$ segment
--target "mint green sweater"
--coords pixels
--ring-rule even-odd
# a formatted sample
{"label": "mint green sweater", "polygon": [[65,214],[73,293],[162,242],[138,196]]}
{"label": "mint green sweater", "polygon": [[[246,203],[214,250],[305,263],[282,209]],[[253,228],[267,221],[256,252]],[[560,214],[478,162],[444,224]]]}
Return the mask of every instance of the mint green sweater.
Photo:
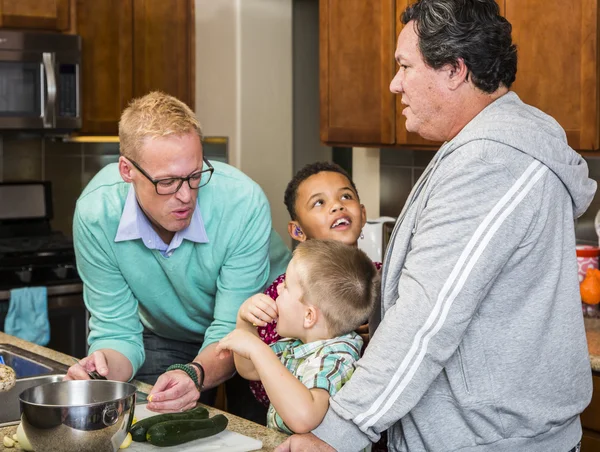
{"label": "mint green sweater", "polygon": [[222,338],[234,328],[238,309],[247,298],[262,291],[273,275],[283,274],[291,256],[278,235],[272,232],[269,204],[261,188],[243,173],[231,166],[214,161],[215,172],[209,184],[199,189],[198,200],[209,243],[196,243],[185,240],[168,259],[157,250],[149,250],[140,240],[114,241],[129,188],[119,175],[117,164],[108,165],[95,176],[82,193],[76,205],[73,228],[78,271],[84,283],[84,300],[91,315],[89,338],[90,352],[105,348],[117,350],[131,361],[135,374],[145,360],[142,334],[144,326],[161,337],[189,342],[203,342],[202,348]]}

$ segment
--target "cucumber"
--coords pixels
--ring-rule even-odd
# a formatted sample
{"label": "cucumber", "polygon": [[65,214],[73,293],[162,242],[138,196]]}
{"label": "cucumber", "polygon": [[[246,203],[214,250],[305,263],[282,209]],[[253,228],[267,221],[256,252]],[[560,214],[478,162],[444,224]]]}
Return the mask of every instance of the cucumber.
{"label": "cucumber", "polygon": [[146,442],[146,434],[149,428],[158,423],[168,421],[172,421],[188,419],[206,419],[210,416],[208,412],[203,406],[197,406],[196,408],[183,412],[179,413],[159,414],[161,415],[152,416],[137,422],[131,426],[130,431],[133,440],[137,442]]}
{"label": "cucumber", "polygon": [[158,423],[149,428],[145,438],[150,444],[161,447],[179,445],[190,441],[215,435],[225,430],[228,424],[228,418],[221,414],[218,414],[209,419],[175,420]]}

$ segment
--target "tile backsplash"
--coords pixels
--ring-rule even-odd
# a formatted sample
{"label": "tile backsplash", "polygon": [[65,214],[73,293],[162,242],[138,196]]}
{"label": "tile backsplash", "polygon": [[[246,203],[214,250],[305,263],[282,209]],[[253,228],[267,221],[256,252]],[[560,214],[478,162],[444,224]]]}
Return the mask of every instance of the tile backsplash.
{"label": "tile backsplash", "polygon": [[[412,188],[435,153],[434,151],[404,150],[389,148],[385,148],[380,150],[380,215],[385,216],[397,217],[405,203]],[[584,215],[577,220],[576,233],[578,244],[598,244],[598,239],[594,226],[594,219],[596,214],[600,209],[600,190],[598,190],[590,206]],[[600,151],[598,157],[586,157],[589,168],[591,178],[600,182]]]}
{"label": "tile backsplash", "polygon": [[434,155],[435,151],[415,151],[385,148],[380,150],[380,212],[381,216],[386,216],[397,217],[405,203],[412,188],[421,175],[423,171]]}
{"label": "tile backsplash", "polygon": [[51,181],[52,186],[54,215],[51,224],[53,229],[62,232],[68,236],[72,236],[72,219],[76,201],[83,189],[91,179],[101,168],[110,163],[118,161],[119,153],[119,143],[80,143],[64,142],[56,139],[33,137],[11,137],[3,136],[0,157],[0,180],[5,182],[10,181],[41,180]]}
{"label": "tile backsplash", "polygon": [[[37,136],[0,136],[0,181],[15,181],[38,180],[50,181],[52,186],[54,215],[51,223],[52,229],[62,232],[68,236],[72,236],[72,222],[76,201],[84,188],[100,169],[109,164],[119,160],[119,143],[88,143],[66,142],[60,139],[44,138]],[[204,154],[208,159],[224,162],[228,162],[228,139],[224,137],[205,137],[203,144]]]}
{"label": "tile backsplash", "polygon": [[[71,237],[72,218],[76,201],[84,187],[99,170],[110,163],[118,161],[119,151],[119,143],[71,143],[49,138],[28,137],[0,137],[0,181],[47,180],[52,182],[54,215],[51,227]],[[398,216],[412,188],[435,153],[431,151],[413,151],[385,148],[380,151],[380,215],[385,216]],[[600,209],[600,189],[586,213],[578,220],[576,232],[579,243],[597,243],[598,239],[594,228],[594,217]],[[600,152],[598,157],[586,157],[593,180],[600,181]]]}

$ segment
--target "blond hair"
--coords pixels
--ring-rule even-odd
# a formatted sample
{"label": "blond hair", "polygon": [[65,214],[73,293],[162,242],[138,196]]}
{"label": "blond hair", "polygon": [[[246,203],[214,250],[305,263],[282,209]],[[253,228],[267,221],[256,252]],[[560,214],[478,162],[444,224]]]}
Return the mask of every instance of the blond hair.
{"label": "blond hair", "polygon": [[127,108],[123,111],[119,124],[119,135],[121,155],[130,158],[139,158],[139,152],[143,145],[144,140],[163,137],[171,135],[183,135],[193,131],[202,139],[202,133],[201,126],[193,112],[186,104],[174,97],[158,91],[154,91],[142,97],[132,100]]}
{"label": "blond hair", "polygon": [[293,256],[303,294],[303,302],[313,304],[321,310],[326,320],[329,331],[333,337],[349,333],[365,323],[376,305],[380,292],[380,284],[379,273],[367,255],[361,250],[338,241],[312,239],[299,244],[295,250]]}

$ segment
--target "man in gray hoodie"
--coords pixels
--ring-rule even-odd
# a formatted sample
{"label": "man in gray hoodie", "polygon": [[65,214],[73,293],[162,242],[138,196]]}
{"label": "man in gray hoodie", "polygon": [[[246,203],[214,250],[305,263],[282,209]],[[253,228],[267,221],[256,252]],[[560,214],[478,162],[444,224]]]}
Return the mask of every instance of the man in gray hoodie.
{"label": "man in gray hoodie", "polygon": [[387,430],[390,451],[471,452],[566,452],[577,449],[582,433],[579,416],[591,399],[591,372],[581,309],[575,250],[574,220],[588,208],[597,186],[589,177],[586,162],[568,146],[564,130],[548,115],[522,102],[509,88],[515,79],[517,60],[509,23],[501,17],[495,0],[419,0],[404,12],[396,54],[399,69],[389,88],[402,97],[407,130],[444,143],[416,184],[396,224],[383,266],[381,321],[351,380],[331,399],[328,414],[313,434],[291,436],[278,450],[320,450],[357,451],[378,439],[382,431]]}

